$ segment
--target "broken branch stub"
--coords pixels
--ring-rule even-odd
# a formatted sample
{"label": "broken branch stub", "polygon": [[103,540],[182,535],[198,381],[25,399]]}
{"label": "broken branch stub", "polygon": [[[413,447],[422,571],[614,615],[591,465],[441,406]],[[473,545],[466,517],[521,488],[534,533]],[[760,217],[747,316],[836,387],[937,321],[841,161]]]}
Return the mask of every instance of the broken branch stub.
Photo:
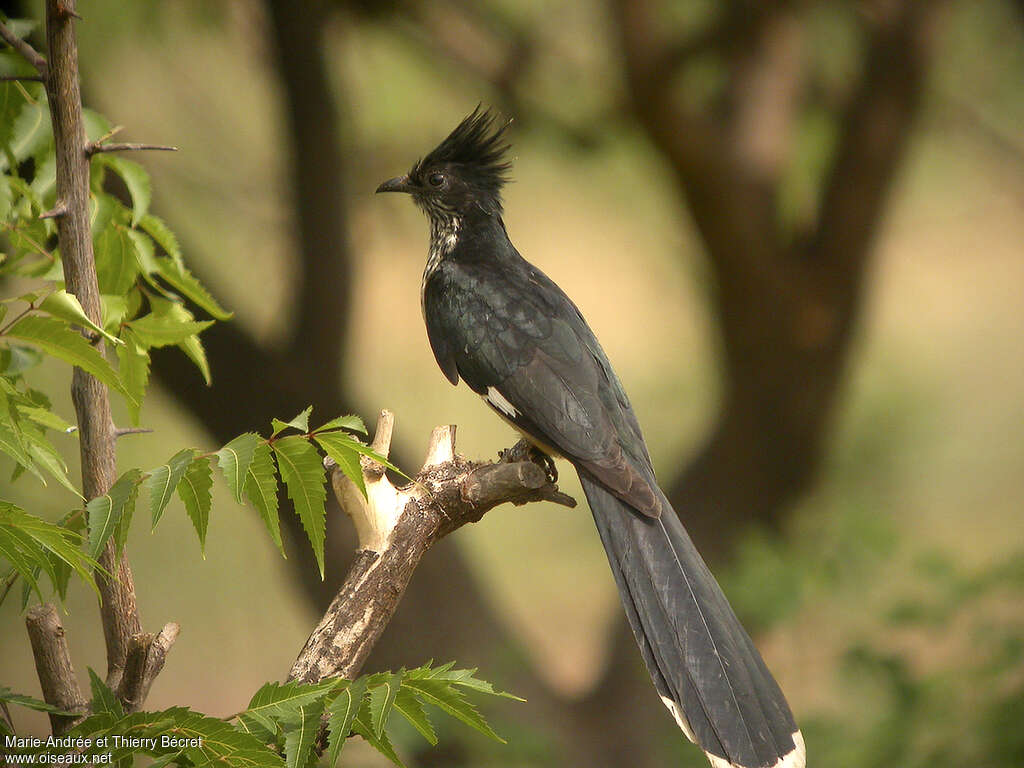
{"label": "broken branch stub", "polygon": [[[455,425],[435,427],[431,435],[423,468],[409,485],[395,488],[381,465],[366,456],[360,460],[367,496],[333,462],[329,462],[332,485],[339,504],[354,521],[359,539],[359,550],[342,586],[294,664],[288,679],[314,683],[328,676],[355,678],[395,610],[421,557],[434,542],[467,523],[479,521],[486,512],[505,501],[520,505],[534,501],[550,501],[569,507],[575,506],[575,499],[560,492],[545,468],[534,462],[506,459],[496,462],[473,462],[455,454]],[[372,447],[383,456],[388,455],[394,422],[393,413],[381,411]]]}

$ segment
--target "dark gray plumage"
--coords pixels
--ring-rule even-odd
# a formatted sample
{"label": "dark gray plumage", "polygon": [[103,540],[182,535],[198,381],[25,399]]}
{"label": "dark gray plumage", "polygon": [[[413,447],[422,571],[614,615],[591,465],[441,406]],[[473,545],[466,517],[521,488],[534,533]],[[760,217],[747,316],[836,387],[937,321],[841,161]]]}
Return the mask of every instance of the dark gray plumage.
{"label": "dark gray plumage", "polygon": [[628,399],[603,350],[578,309],[557,285],[521,257],[509,239],[502,219],[501,190],[509,170],[502,127],[496,127],[490,114],[478,108],[406,175],[384,182],[377,190],[409,192],[431,221],[431,240],[421,297],[429,340],[440,368],[454,385],[461,379],[497,412],[538,445],[569,460],[578,471],[631,626],[656,689],[686,735],[706,752],[714,768],[805,768],[804,744],[784,697],[656,481],[642,432]]}

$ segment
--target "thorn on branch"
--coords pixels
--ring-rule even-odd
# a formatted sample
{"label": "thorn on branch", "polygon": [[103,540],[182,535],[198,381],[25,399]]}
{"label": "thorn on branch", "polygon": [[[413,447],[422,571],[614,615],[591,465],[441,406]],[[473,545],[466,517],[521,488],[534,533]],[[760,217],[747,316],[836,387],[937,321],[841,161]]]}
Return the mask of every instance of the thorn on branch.
{"label": "thorn on branch", "polygon": [[88,142],[85,149],[86,155],[90,157],[96,154],[109,152],[130,151],[178,151],[178,147],[168,145],[164,145],[140,143],[110,143]]}
{"label": "thorn on branch", "polygon": [[57,2],[57,10],[60,15],[66,18],[71,17],[82,21],[82,16],[79,14],[65,2]]}
{"label": "thorn on branch", "polygon": [[129,428],[116,428],[114,431],[115,438],[119,438],[125,435],[151,433],[155,430],[151,428],[131,427]]}
{"label": "thorn on branch", "polygon": [[39,219],[59,218],[67,214],[68,209],[65,201],[61,200],[53,208],[40,214]]}

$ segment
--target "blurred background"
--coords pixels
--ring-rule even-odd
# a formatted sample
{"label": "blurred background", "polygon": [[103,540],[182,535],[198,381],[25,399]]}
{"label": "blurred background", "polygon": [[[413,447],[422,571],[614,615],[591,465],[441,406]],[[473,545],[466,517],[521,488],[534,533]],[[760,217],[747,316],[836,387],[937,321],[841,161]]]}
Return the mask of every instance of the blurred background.
{"label": "blurred background", "polygon": [[[154,177],[154,209],[178,234],[192,268],[237,318],[203,333],[215,381],[209,390],[183,355],[157,352],[143,423],[157,431],[120,441],[120,466],[154,467],[186,444],[209,449],[313,403],[321,420],[354,411],[371,423],[382,406],[398,414],[393,458],[409,472],[418,468],[432,426],[458,423],[460,452],[490,458],[515,438],[465,387],[452,388],[435,367],[420,318],[419,284],[427,246],[427,224],[406,198],[373,196],[377,183],[408,169],[481,101],[511,118],[515,180],[506,193],[506,225],[520,251],[568,291],[600,337],[644,425],[660,479],[790,699],[815,767],[1024,766],[1024,3],[1007,0],[772,0],[524,0],[90,1],[78,9],[84,99],[137,141],[175,144],[181,151],[140,157]],[[589,512],[536,505],[498,509],[429,553],[369,666],[383,669],[453,659],[529,702],[499,702],[487,711],[507,747],[442,728],[442,747],[432,751],[410,730],[398,751],[416,766],[702,766],[655,696],[628,632]],[[219,486],[204,560],[184,514],[170,515],[153,536],[140,515],[129,543],[145,627],[179,620],[183,630],[147,706],[185,704],[221,716],[241,710],[260,683],[283,677],[344,572],[354,543],[345,518],[331,510],[327,581],[320,584],[307,547],[292,543],[282,561],[257,519]],[[0,608],[0,682],[39,695],[16,599]],[[65,620],[78,673],[105,664],[94,597],[78,586],[69,598]],[[4,496],[53,519],[74,506],[74,497],[20,479]],[[71,417],[66,368],[46,370],[61,415]],[[353,743],[347,765],[380,766],[380,759]],[[43,734],[46,723],[18,713],[17,725]],[[10,10],[39,19],[32,2]],[[583,497],[567,470],[563,489]]]}

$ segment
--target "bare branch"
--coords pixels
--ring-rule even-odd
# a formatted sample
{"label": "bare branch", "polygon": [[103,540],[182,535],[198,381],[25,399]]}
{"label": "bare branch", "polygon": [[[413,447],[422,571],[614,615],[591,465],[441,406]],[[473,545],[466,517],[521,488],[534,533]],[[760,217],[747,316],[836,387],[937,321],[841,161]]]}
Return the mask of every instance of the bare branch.
{"label": "bare branch", "polygon": [[[294,663],[288,679],[313,682],[329,676],[353,677],[357,674],[393,614],[423,554],[435,542],[467,523],[478,521],[489,510],[505,501],[517,504],[546,500],[573,507],[576,500],[559,492],[544,468],[531,462],[473,463],[454,453],[455,426],[439,426],[432,433],[424,467],[411,485],[396,489],[384,474],[364,465],[365,499],[341,469],[334,467],[331,480],[340,505],[352,517],[359,535],[360,549],[338,593]],[[385,447],[390,443],[393,415],[382,411],[374,446]]]}
{"label": "bare branch", "polygon": [[12,47],[20,53],[39,73],[41,79],[45,79],[48,74],[48,68],[47,63],[43,56],[36,51],[28,42],[18,37],[6,24],[0,23],[0,37]]}
{"label": "bare branch", "polygon": [[164,145],[140,143],[109,143],[89,142],[86,146],[86,153],[88,157],[100,153],[127,151],[178,151],[178,147],[168,145]]}
{"label": "bare branch", "polygon": [[153,428],[136,427],[131,427],[129,428],[116,428],[114,431],[115,438],[119,438],[126,435],[137,434],[146,434],[154,432]]}
{"label": "bare branch", "polygon": [[[50,57],[47,91],[55,144],[57,193],[65,212],[56,219],[67,290],[77,297],[88,317],[98,324],[103,322],[89,220],[89,161],[83,150],[86,145],[78,71],[78,52],[73,20],[74,0],[46,0],[47,41]],[[91,499],[106,493],[116,480],[115,434],[107,388],[101,383],[77,367],[72,378],[72,398],[78,420],[84,497]],[[125,553],[117,556],[112,539],[99,559],[107,575],[99,575],[97,581],[101,596],[101,614],[107,650],[107,685],[116,690],[120,682],[131,638],[141,633],[132,573]]]}
{"label": "bare branch", "polygon": [[[85,712],[86,702],[79,687],[71,661],[66,635],[56,610],[52,604],[47,603],[32,607],[26,615],[26,624],[44,700],[50,705],[67,712]],[[50,713],[52,731],[56,735],[63,734],[83,718],[72,717]]]}

